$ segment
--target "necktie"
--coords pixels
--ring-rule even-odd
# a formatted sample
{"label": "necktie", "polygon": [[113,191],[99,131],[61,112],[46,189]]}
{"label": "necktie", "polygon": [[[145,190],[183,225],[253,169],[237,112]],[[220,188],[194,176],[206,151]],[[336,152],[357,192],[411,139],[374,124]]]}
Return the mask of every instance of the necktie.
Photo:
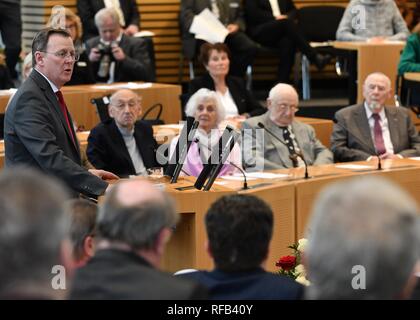
{"label": "necktie", "polygon": [[382,127],[379,121],[381,119],[380,118],[379,114],[373,113],[372,116],[374,120],[374,141],[376,150],[378,154],[382,154],[386,153],[386,150],[383,138],[382,131]]}
{"label": "necktie", "polygon": [[292,160],[294,168],[295,167],[299,166],[298,165],[297,161],[295,148],[292,140],[290,132],[287,127],[281,127],[283,131],[283,137],[286,144],[288,148],[290,155],[290,159]]}
{"label": "necktie", "polygon": [[58,99],[61,110],[63,114],[68,128],[70,133],[70,135],[75,146],[76,146],[76,141],[74,137],[72,127],[71,129],[71,124],[69,119],[67,107],[64,100],[63,95],[61,91],[57,91],[56,94],[56,95]]}

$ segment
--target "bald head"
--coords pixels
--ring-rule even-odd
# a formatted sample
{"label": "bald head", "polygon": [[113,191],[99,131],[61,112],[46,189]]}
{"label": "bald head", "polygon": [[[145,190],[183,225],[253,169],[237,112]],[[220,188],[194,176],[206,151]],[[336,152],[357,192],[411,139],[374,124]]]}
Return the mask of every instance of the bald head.
{"label": "bald head", "polygon": [[110,117],[114,119],[117,125],[121,128],[125,128],[131,131],[134,127],[135,123],[142,112],[141,103],[140,97],[134,92],[130,90],[126,89],[116,91],[112,96],[111,95],[109,108],[108,110]]}
{"label": "bald head", "polygon": [[287,126],[291,124],[294,119],[294,115],[297,110],[299,101],[297,92],[292,86],[283,83],[279,83],[274,87],[270,90],[268,99],[267,100],[267,106],[269,110],[269,116],[272,121],[276,124],[280,126]]}
{"label": "bald head", "polygon": [[163,192],[154,187],[153,184],[146,180],[141,179],[141,180],[134,179],[121,182],[116,187],[115,199],[123,206],[127,207],[134,206],[140,206],[145,203],[150,202],[164,202],[164,196]]}

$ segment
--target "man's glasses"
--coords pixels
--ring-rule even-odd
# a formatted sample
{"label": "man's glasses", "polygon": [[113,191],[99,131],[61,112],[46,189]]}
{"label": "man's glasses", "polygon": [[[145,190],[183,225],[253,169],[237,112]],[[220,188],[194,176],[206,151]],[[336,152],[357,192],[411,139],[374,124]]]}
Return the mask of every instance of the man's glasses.
{"label": "man's glasses", "polygon": [[132,109],[138,106],[139,102],[136,100],[130,100],[126,102],[122,101],[120,101],[114,104],[111,104],[111,105],[119,110],[120,110],[124,109],[127,104],[129,108]]}
{"label": "man's glasses", "polygon": [[80,56],[78,53],[74,52],[70,52],[63,50],[61,51],[55,52],[51,52],[41,51],[41,52],[49,54],[52,54],[59,58],[64,59],[68,57],[69,57],[74,61],[78,61],[80,57]]}
{"label": "man's glasses", "polygon": [[275,108],[279,111],[283,112],[287,111],[291,110],[290,111],[295,113],[296,112],[299,110],[297,106],[282,104],[274,103]]}

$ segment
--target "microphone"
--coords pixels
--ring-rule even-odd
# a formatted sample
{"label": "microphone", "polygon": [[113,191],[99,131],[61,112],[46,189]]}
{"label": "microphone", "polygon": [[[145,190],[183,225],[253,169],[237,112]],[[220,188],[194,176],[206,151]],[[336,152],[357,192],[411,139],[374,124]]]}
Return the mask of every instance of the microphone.
{"label": "microphone", "polygon": [[382,170],[381,159],[379,154],[376,149],[377,148],[372,148],[362,140],[359,138],[350,130],[345,126],[338,122],[338,121],[334,116],[333,120],[334,124],[338,125],[340,127],[345,130],[356,140],[362,145],[366,147],[369,150],[374,151],[373,153],[378,159],[378,165],[377,170]]}
{"label": "microphone", "polygon": [[[166,159],[164,160],[168,161],[168,157],[167,157],[161,152],[156,148],[152,146],[150,146],[150,148],[156,155],[156,159],[158,155],[161,159]],[[190,174],[183,169],[181,167],[181,171],[187,176],[190,176]],[[159,164],[159,161],[158,162]]]}
{"label": "microphone", "polygon": [[[242,174],[244,179],[243,183],[243,187],[242,190],[247,190],[248,188],[247,180],[246,175],[243,169],[238,166],[234,163],[228,160],[225,161],[227,162],[231,165],[238,169]],[[204,147],[211,152],[212,150],[208,146],[201,143],[198,137],[196,137],[193,142],[197,143],[199,145]]]}
{"label": "microphone", "polygon": [[[297,157],[301,158],[304,164],[305,168],[305,174],[304,178],[307,179],[309,179],[310,178],[308,172],[308,166],[306,161],[303,156],[301,152],[297,152],[296,149],[294,154],[290,154],[289,157],[292,160],[294,167],[297,167]],[[287,147],[288,150],[289,148],[289,146],[278,137],[272,131],[267,128],[260,122],[258,122],[258,126],[267,132],[272,136],[278,141]]]}

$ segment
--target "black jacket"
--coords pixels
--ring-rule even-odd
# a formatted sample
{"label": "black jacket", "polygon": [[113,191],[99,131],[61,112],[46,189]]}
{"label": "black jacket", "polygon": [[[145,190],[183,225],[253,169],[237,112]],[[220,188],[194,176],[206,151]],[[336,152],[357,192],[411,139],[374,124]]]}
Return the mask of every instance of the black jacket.
{"label": "black jacket", "polygon": [[[264,113],[268,110],[262,106],[253,96],[252,93],[247,90],[245,86],[244,80],[240,78],[228,75],[226,78],[226,84],[233,99],[238,109],[239,114],[247,113],[251,116],[259,115]],[[203,77],[198,77],[192,80],[189,85],[189,95],[193,94],[197,91],[202,88],[206,88],[210,90],[215,90],[215,85],[213,80],[210,75],[207,73],[202,76]]]}
{"label": "black jacket", "polygon": [[[109,120],[101,123],[91,130],[88,139],[88,144],[86,153],[89,160],[95,168],[110,171],[121,177],[125,177],[136,174],[134,167],[123,138],[114,120],[114,119]],[[146,168],[150,168],[158,166],[155,154],[156,154],[157,144],[153,136],[153,130],[150,125],[143,121],[136,121],[134,131],[134,137],[143,161]]]}

